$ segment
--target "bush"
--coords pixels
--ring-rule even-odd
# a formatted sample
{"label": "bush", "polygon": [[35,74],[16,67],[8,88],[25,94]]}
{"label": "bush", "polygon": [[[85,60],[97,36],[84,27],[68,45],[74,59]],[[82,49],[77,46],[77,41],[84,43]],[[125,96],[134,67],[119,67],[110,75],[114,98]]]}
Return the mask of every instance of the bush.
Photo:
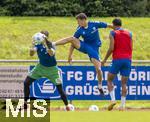
{"label": "bush", "polygon": [[148,0],[3,0],[5,1],[0,1],[0,15],[3,16],[5,15],[10,16],[75,16],[77,13],[81,12],[85,12],[88,16],[150,16],[150,1]]}

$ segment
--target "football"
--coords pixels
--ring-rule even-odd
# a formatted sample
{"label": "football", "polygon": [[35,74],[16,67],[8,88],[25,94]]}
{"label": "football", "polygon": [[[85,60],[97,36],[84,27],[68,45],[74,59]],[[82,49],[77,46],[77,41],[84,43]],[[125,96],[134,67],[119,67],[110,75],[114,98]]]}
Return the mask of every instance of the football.
{"label": "football", "polygon": [[39,32],[39,33],[34,34],[32,38],[35,44],[36,45],[41,44],[45,39],[45,35]]}
{"label": "football", "polygon": [[70,104],[65,108],[65,111],[69,111],[67,109],[68,106],[69,110],[70,111],[74,111],[75,109],[74,105]]}
{"label": "football", "polygon": [[89,111],[99,111],[99,107],[96,105],[92,105],[89,107]]}

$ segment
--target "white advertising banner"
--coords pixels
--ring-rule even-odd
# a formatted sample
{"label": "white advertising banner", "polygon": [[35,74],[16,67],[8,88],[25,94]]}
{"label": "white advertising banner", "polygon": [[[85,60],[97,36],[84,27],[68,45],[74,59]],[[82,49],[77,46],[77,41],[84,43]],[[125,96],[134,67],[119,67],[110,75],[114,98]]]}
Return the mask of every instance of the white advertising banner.
{"label": "white advertising banner", "polygon": [[0,98],[20,98],[24,97],[24,91],[23,84],[28,72],[28,67],[26,66],[0,66]]}

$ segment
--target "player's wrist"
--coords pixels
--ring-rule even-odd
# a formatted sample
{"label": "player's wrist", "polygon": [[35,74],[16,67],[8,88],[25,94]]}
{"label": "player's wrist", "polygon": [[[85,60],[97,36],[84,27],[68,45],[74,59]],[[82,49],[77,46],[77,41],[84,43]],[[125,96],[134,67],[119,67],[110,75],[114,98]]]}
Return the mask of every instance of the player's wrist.
{"label": "player's wrist", "polygon": [[52,56],[55,54],[55,50],[52,48],[48,49],[47,48],[47,52]]}

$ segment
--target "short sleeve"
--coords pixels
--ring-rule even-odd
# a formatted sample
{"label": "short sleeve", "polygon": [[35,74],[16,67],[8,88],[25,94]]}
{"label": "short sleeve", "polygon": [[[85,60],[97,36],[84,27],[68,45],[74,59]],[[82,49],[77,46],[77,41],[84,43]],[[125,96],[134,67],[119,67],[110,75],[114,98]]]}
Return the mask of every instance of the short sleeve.
{"label": "short sleeve", "polygon": [[80,29],[79,26],[74,34],[74,37],[77,38],[81,37],[80,36]]}
{"label": "short sleeve", "polygon": [[39,45],[35,45],[34,48],[35,52],[36,51],[39,49]]}
{"label": "short sleeve", "polygon": [[130,36],[131,40],[132,38],[132,32],[129,32]]}
{"label": "short sleeve", "polygon": [[107,23],[103,22],[96,21],[95,23],[94,21],[95,26],[98,28],[107,28]]}
{"label": "short sleeve", "polygon": [[110,35],[114,37],[115,36],[115,32],[114,31],[110,31]]}

